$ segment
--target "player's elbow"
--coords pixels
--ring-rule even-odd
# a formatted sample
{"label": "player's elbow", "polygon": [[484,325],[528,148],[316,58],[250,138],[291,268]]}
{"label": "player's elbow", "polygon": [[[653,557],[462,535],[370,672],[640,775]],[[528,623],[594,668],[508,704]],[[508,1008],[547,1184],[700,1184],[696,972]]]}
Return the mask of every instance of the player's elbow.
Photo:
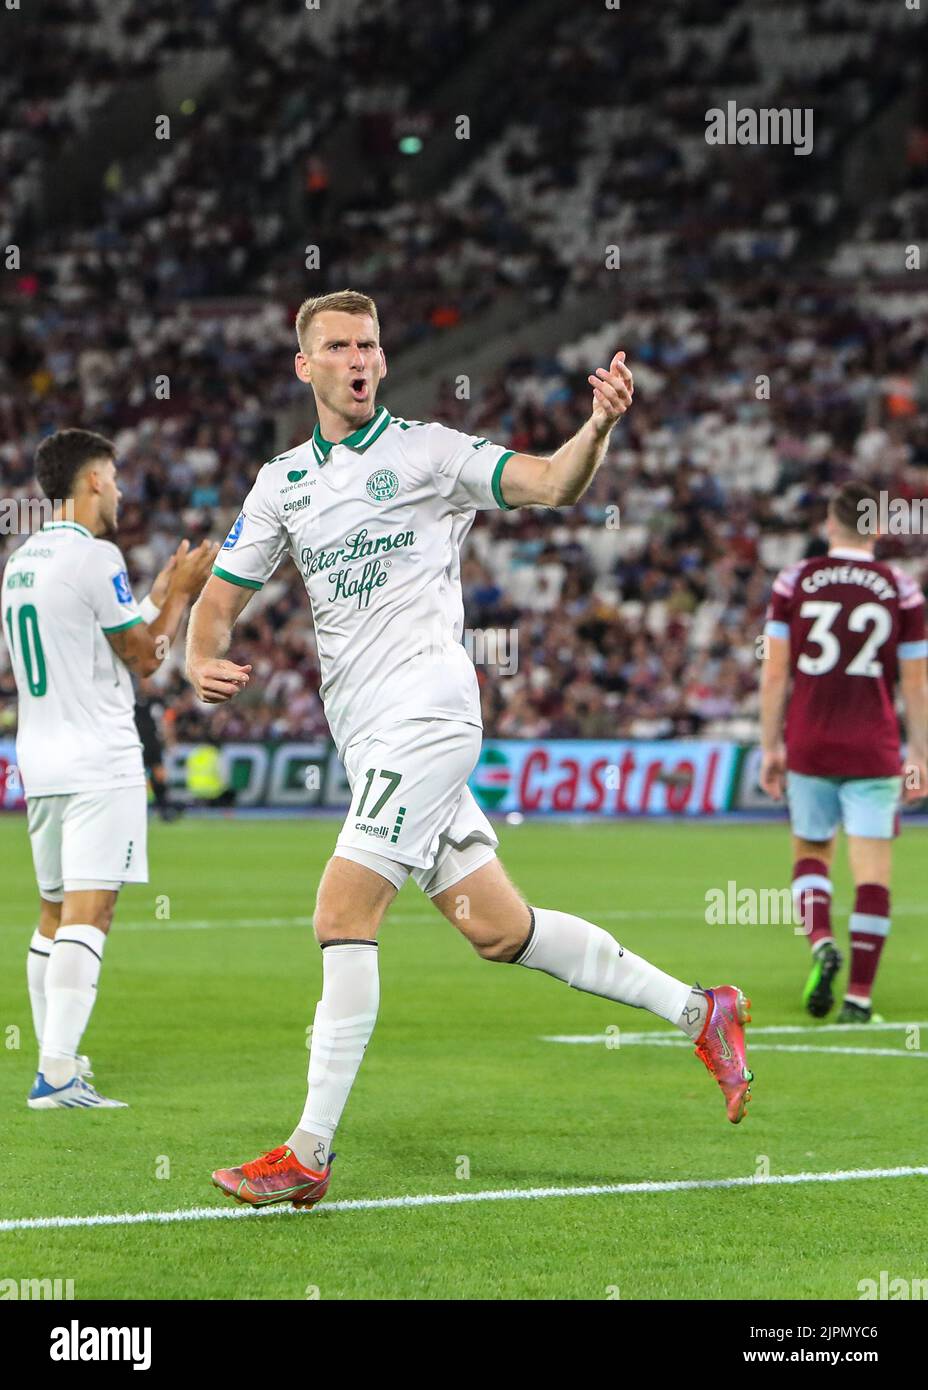
{"label": "player's elbow", "polygon": [[161,660],[155,651],[148,655],[139,654],[127,661],[127,665],[134,675],[144,678],[154,675],[161,666]]}
{"label": "player's elbow", "polygon": [[136,640],[137,641],[129,651],[123,654],[123,660],[133,674],[139,677],[144,678],[151,676],[157,672],[162,663],[164,653],[161,649],[161,639],[155,639],[147,632]]}

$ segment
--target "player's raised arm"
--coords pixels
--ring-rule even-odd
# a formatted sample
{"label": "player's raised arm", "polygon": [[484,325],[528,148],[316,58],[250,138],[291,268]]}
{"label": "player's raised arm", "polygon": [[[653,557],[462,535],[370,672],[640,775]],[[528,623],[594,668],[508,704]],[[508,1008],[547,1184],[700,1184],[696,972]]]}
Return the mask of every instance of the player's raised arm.
{"label": "player's raised arm", "polygon": [[634,390],[632,373],[625,363],[625,352],[617,352],[608,369],[600,368],[587,378],[593,388],[592,413],[575,436],[563,445],[549,459],[516,453],[506,461],[500,482],[503,499],[508,506],[535,505],[554,507],[574,504],[584,494],[603,460],[611,430],[631,406]]}
{"label": "player's raised arm", "polygon": [[207,703],[220,703],[230,699],[247,685],[252,667],[225,660],[235,623],[250,599],[274,573],[286,547],[287,533],[273,495],[268,492],[266,469],[261,471],[220,551],[213,573],[191,615],[187,643],[187,675],[199,699]]}
{"label": "player's raised arm", "polygon": [[143,621],[106,631],[108,641],[122,661],[134,674],[144,677],[153,674],[162,663],[188,606],[201,591],[217,554],[219,546],[206,540],[192,551],[187,541],[183,541],[165,568],[157,578],[148,599],[143,602],[140,611]]}

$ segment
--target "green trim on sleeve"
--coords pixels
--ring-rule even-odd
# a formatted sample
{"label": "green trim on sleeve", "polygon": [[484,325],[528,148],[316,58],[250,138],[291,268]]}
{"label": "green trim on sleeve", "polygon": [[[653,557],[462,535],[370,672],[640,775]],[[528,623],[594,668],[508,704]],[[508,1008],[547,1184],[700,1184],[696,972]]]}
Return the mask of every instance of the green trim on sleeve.
{"label": "green trim on sleeve", "polygon": [[121,632],[140,624],[145,620],[140,616],[136,616],[121,624],[111,627],[103,628],[104,633],[108,635]]}
{"label": "green trim on sleeve", "polygon": [[501,509],[510,510],[514,508],[504,500],[501,489],[501,476],[505,464],[515,451],[510,449],[501,455],[496,465],[492,476],[491,487],[494,498]]}
{"label": "green trim on sleeve", "polygon": [[255,581],[237,576],[221,568],[217,565],[213,565],[212,573],[224,580],[238,586],[255,590],[259,590],[263,588],[263,582]]}

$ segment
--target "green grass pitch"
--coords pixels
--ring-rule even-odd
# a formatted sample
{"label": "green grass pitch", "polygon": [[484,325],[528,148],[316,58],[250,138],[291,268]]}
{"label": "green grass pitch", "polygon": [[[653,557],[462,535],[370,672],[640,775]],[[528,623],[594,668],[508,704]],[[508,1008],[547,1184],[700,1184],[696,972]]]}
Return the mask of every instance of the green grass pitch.
{"label": "green grass pitch", "polygon": [[[35,902],[24,822],[0,818],[0,1157],[0,1279],[72,1278],[75,1298],[565,1299],[857,1298],[860,1279],[923,1276],[928,1187],[921,1176],[825,1184],[484,1201],[387,1209],[334,1210],[52,1229],[2,1229],[12,1219],[232,1207],[208,1182],[212,1168],[252,1157],[283,1140],[301,1113],[305,1090],[306,1036],[322,973],[308,924],[316,881],[336,837],[336,821],[196,820],[151,828],[151,884],[125,890],[104,963],[100,999],[85,1041],[101,1089],[131,1103],[121,1112],[29,1112],[24,1102],[36,1065],[23,966]],[[688,1049],[605,1042],[608,1028],[667,1031],[661,1020],[575,992],[541,974],[483,962],[412,886],[406,886],[381,929],[381,1016],[339,1133],[331,1200],[751,1176],[924,1165],[925,1058],[903,1031],[756,1035],[754,1099],[742,1126],[728,1125],[719,1089]],[[529,901],[586,915],[671,973],[706,984],[739,983],[753,998],[754,1028],[812,1024],[800,1009],[808,946],[786,926],[707,926],[705,892],[735,879],[739,887],[772,888],[786,881],[790,854],[784,825],[575,825],[529,823],[500,829],[502,859]],[[925,1018],[924,831],[909,830],[898,843],[893,928],[878,989],[877,1009],[891,1022]],[[836,872],[836,922],[844,939],[850,895],[844,864]],[[544,1041],[544,1035],[598,1033],[603,1044],[571,1046]],[[867,1056],[781,1049],[782,1046],[865,1047]]]}

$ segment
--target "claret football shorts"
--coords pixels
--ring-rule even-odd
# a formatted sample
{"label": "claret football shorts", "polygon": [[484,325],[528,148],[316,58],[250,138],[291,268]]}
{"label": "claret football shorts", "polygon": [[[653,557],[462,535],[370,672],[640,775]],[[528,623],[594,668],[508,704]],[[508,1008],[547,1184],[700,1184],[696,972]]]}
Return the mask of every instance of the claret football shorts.
{"label": "claret football shorts", "polygon": [[49,902],[62,902],[65,891],[117,890],[125,883],[147,883],[147,788],[140,786],[30,798],[27,803],[28,826],[37,882],[41,896]]}
{"label": "claret football shorts", "polygon": [[466,784],[480,756],[482,729],[469,724],[442,719],[411,719],[357,738],[345,750],[344,763],[352,795],[351,807],[338,838],[334,854],[371,867],[399,889],[410,875],[422,890],[432,897],[494,858],[499,839]]}
{"label": "claret football shorts", "polygon": [[787,775],[787,797],[792,831],[800,838],[815,842],[830,840],[841,824],[848,835],[862,838],[891,839],[895,837],[902,784],[901,776],[877,778],[836,778],[812,776],[789,771]]}

